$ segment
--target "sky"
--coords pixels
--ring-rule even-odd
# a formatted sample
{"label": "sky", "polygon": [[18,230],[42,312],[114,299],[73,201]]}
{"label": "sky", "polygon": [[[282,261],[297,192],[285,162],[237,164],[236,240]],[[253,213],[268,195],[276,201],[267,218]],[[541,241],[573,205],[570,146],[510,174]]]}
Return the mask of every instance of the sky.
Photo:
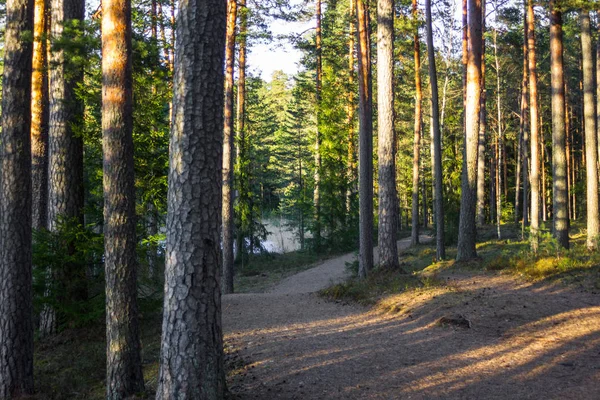
{"label": "sky", "polygon": [[[292,44],[287,41],[281,40],[277,40],[267,44],[254,44],[249,50],[248,62],[250,70],[254,73],[259,73],[264,80],[269,81],[274,71],[278,70],[282,70],[286,73],[292,75],[299,71],[299,63],[302,56],[301,52],[295,49]],[[306,31],[314,25],[314,21],[302,22],[287,22],[279,20],[272,20],[270,24],[270,29],[274,37],[278,35],[295,33],[298,34]]]}
{"label": "sky", "polygon": [[[295,48],[291,43],[281,40],[266,44],[253,44],[249,49],[248,65],[251,72],[262,77],[265,81],[270,81],[273,72],[277,70],[282,70],[286,73],[292,75],[298,72],[300,67],[299,62],[302,56],[301,52]],[[269,20],[269,27],[274,37],[293,33],[297,34],[305,32],[309,33],[311,29],[317,24],[314,18],[309,21],[301,22],[287,22],[279,20]],[[457,0],[451,0],[455,5],[455,19],[461,19],[461,10]],[[292,0],[293,3],[298,3],[299,0]],[[423,10],[423,5],[419,4],[420,9]]]}

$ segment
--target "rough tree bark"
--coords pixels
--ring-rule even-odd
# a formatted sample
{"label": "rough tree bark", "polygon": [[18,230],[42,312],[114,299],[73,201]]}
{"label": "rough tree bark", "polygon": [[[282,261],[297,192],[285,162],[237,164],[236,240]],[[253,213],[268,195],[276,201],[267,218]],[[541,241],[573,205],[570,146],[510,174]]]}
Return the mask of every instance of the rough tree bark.
{"label": "rough tree bark", "polygon": [[457,254],[457,261],[466,261],[476,257],[476,228],[475,221],[477,194],[477,174],[478,140],[480,117],[481,81],[482,24],[482,13],[481,0],[468,0],[468,36],[469,48],[467,64],[466,97],[465,124],[465,137],[463,169],[461,183],[461,200]]}
{"label": "rough tree bark", "polygon": [[[486,74],[485,53],[486,49],[485,32],[485,0],[482,0],[482,30],[481,69],[481,88],[480,111],[480,119],[478,143],[477,152],[478,150],[477,167],[477,224],[481,226],[485,224],[485,160],[487,121],[487,112],[486,101],[487,95],[485,87],[486,85]],[[490,199],[491,204],[494,200]]]}
{"label": "rough tree bark", "polygon": [[354,59],[356,27],[355,16],[356,11],[355,0],[350,0],[350,4],[349,17],[350,21],[349,25],[348,52],[348,96],[346,113],[347,115],[348,138],[347,170],[346,174],[348,186],[346,193],[346,210],[349,215],[351,210],[353,196],[355,192],[356,178],[356,167],[355,118],[354,77],[355,73],[354,69],[355,63]]}
{"label": "rough tree bark", "polygon": [[550,0],[550,7],[551,20],[550,29],[551,82],[552,100],[552,165],[553,199],[552,213],[553,217],[553,233],[559,244],[565,248],[569,248],[569,225],[566,144],[565,117],[565,86],[563,60],[563,46],[562,13],[556,9],[556,0]]}
{"label": "rough tree bark", "polygon": [[[83,104],[76,94],[77,85],[83,81],[83,69],[71,61],[74,57],[58,45],[49,54],[49,128],[48,151],[49,168],[48,197],[48,229],[56,232],[60,218],[71,221],[75,220],[79,223],[83,223],[83,206],[84,202],[83,179],[83,140],[76,132],[83,119]],[[84,21],[84,0],[50,0],[51,11],[50,24],[51,38],[54,46],[58,41],[64,41],[79,33],[77,29],[73,29],[73,21]],[[50,279],[57,280],[60,285],[61,296],[77,301],[87,298],[85,270],[66,265],[62,272],[52,271],[49,275]],[[54,309],[47,307],[42,310],[40,321],[40,334],[44,336],[56,332],[58,325],[58,318]]]}
{"label": "rough tree bark", "polygon": [[222,292],[226,294],[234,292],[234,208],[233,204],[234,152],[234,74],[237,9],[237,0],[228,0],[225,60],[225,97],[224,120],[223,174],[223,188],[222,213],[223,225],[222,229],[223,263]]}
{"label": "rough tree bark", "polygon": [[[239,18],[239,29],[238,33],[239,37],[238,64],[237,103],[236,119],[238,144],[237,149],[237,158],[238,162],[245,157],[244,152],[245,133],[246,89],[246,64],[247,42],[248,20],[248,10],[246,6],[246,0],[239,0],[238,6]],[[238,229],[237,240],[237,251],[236,258],[243,262],[245,250],[244,238],[241,229]],[[240,186],[247,184],[243,180],[239,182]],[[241,188],[240,192],[245,191],[245,188]]]}
{"label": "rough tree bark", "polygon": [[173,120],[170,147],[170,158],[163,326],[157,399],[223,399],[226,391],[222,339],[220,278],[221,260],[222,160],[223,140],[224,74],[223,70],[226,22],[226,2],[221,0],[193,0],[180,3],[177,25],[174,79]]}
{"label": "rough tree bark", "polygon": [[399,269],[397,246],[398,206],[398,197],[396,191],[395,139],[394,120],[393,65],[393,0],[377,0],[377,81],[378,89],[377,93],[378,121],[378,194],[379,200],[378,239],[380,267],[388,269]]}
{"label": "rough tree bark", "polygon": [[103,143],[104,228],[105,250],[107,366],[106,399],[123,399],[145,390],[142,372],[137,303],[136,227],[134,166],[133,149],[131,35],[131,0],[103,0],[102,35],[102,121]]}
{"label": "rough tree bark", "polygon": [[[600,38],[596,45],[596,102],[596,124],[597,134],[598,156],[600,161]],[[597,21],[600,21],[600,10],[597,10]],[[600,36],[600,22],[597,22],[597,29]]]}
{"label": "rough tree bark", "polygon": [[528,0],[527,3],[528,64],[529,82],[530,126],[531,170],[530,180],[531,192],[530,239],[532,252],[536,253],[539,246],[539,231],[540,225],[539,221],[540,207],[540,162],[539,133],[539,115],[537,89],[537,75],[535,41],[535,16],[533,8],[533,0]]}
{"label": "rough tree bark", "polygon": [[[81,67],[70,62],[70,55],[58,46],[50,51],[50,70],[49,75],[50,95],[49,116],[50,120],[49,137],[49,174],[50,178],[48,220],[50,230],[56,229],[59,217],[83,219],[83,139],[75,133],[77,125],[81,123],[83,114],[83,105],[75,93],[77,86],[83,79],[83,71]],[[84,21],[84,2],[80,0],[51,0],[51,35],[53,40],[65,40],[68,36],[76,33],[64,28],[74,21]]]}
{"label": "rough tree bark", "polygon": [[580,11],[583,84],[583,95],[585,142],[586,170],[587,182],[587,238],[586,245],[589,250],[597,250],[600,231],[598,188],[598,168],[597,164],[598,158],[597,143],[596,120],[596,113],[594,101],[594,90],[593,57],[591,38],[590,18],[588,11]]}
{"label": "rough tree bark", "polygon": [[500,64],[498,56],[497,28],[494,28],[494,53],[496,73],[496,86],[497,124],[497,146],[496,156],[497,154],[496,165],[497,169],[496,172],[497,176],[496,193],[496,216],[497,238],[501,239],[502,202],[502,174],[501,172],[503,148],[503,138],[502,115],[501,90],[501,77]]}
{"label": "rough tree bark", "polygon": [[357,24],[359,95],[359,232],[360,236],[359,247],[359,276],[364,279],[373,267],[373,155],[372,86],[370,44],[370,29],[368,5],[368,0],[357,0]]}
{"label": "rough tree bark", "polygon": [[33,0],[9,0],[6,4],[6,29],[4,39],[4,70],[2,82],[2,108],[0,142],[0,323],[0,399],[22,398],[34,393],[33,371],[32,281],[31,246],[31,147],[30,134],[31,112],[31,79],[32,41],[22,40],[22,36],[33,29]]}
{"label": "rough tree bark", "polygon": [[47,63],[47,35],[48,25],[46,0],[34,0],[34,35],[32,69],[31,110],[31,133],[32,179],[32,225],[33,229],[47,228],[48,196],[48,88]]}
{"label": "rough tree bark", "polygon": [[527,4],[525,1],[524,6],[524,30],[523,53],[523,66],[522,81],[521,104],[521,125],[523,141],[522,150],[522,171],[523,189],[522,212],[522,227],[521,238],[525,239],[525,229],[529,224],[529,169],[530,171],[528,150],[529,146],[529,128],[528,123],[529,93],[528,88],[529,84],[528,71],[528,39],[527,8]]}
{"label": "rough tree bark", "polygon": [[321,155],[321,134],[320,130],[321,112],[322,70],[322,40],[321,19],[322,15],[321,8],[321,0],[316,0],[316,36],[315,40],[316,62],[316,111],[317,121],[315,143],[315,162],[314,185],[314,215],[315,219],[314,232],[315,246],[318,250],[321,245],[321,203],[320,199],[321,185],[321,170],[322,166]]}
{"label": "rough tree bark", "polygon": [[435,62],[435,50],[433,42],[432,17],[431,8],[431,0],[426,0],[425,4],[426,12],[427,36],[427,47],[431,96],[432,153],[432,168],[434,184],[434,209],[436,229],[436,257],[438,261],[445,259],[444,228],[444,220],[442,174],[441,143],[441,137],[439,115],[438,86],[436,65]]}
{"label": "rough tree bark", "polygon": [[418,9],[417,0],[412,0],[412,12],[414,27],[414,52],[415,74],[415,107],[414,130],[413,153],[412,208],[411,243],[413,246],[419,244],[419,187],[420,177],[419,178],[422,120],[422,90],[420,70],[421,69],[420,60],[420,44],[418,28]]}

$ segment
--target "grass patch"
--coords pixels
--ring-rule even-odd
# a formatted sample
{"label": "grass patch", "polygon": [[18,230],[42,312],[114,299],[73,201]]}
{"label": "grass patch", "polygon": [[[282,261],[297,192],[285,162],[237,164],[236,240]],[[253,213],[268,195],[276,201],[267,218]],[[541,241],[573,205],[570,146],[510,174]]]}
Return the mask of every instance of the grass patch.
{"label": "grass patch", "polygon": [[436,276],[445,271],[500,272],[514,274],[529,280],[555,280],[570,284],[575,284],[584,289],[600,293],[600,252],[589,252],[585,246],[585,233],[581,225],[575,223],[571,230],[571,248],[567,250],[560,248],[547,229],[542,229],[538,255],[531,253],[529,240],[521,240],[521,228],[519,224],[502,225],[502,240],[495,238],[497,234],[496,227],[492,225],[478,228],[480,241],[477,245],[478,258],[467,262],[456,263],[456,247],[446,247],[446,261],[436,261],[434,244],[413,246],[399,253],[400,264],[406,274],[375,269],[366,279],[357,279],[358,262],[348,265],[354,277],[346,282],[331,286],[321,291],[321,295],[329,299],[351,301],[366,305],[375,305],[388,295],[401,293],[414,288],[427,288],[443,284]]}
{"label": "grass patch", "polygon": [[426,288],[436,286],[440,283],[435,277],[429,276],[421,276],[418,274],[409,274],[391,270],[386,270],[376,269],[370,273],[366,279],[360,279],[355,277],[345,282],[333,285],[319,292],[321,296],[334,300],[343,300],[355,302],[364,305],[375,305],[383,298],[391,294],[397,294],[415,288]]}
{"label": "grass patch", "polygon": [[271,253],[253,256],[247,265],[236,265],[236,274],[234,284],[237,293],[263,292],[283,279],[294,274],[310,268],[317,263],[341,254],[340,252],[333,252],[325,254],[318,254],[314,252],[304,251],[296,251],[282,254],[276,253]]}
{"label": "grass patch", "polygon": [[528,240],[519,240],[513,237],[501,240],[493,239],[477,244],[480,260],[475,262],[479,269],[486,271],[501,271],[518,275],[530,280],[557,280],[567,284],[577,284],[587,290],[595,291],[600,289],[600,253],[587,251],[586,245],[585,226],[580,223],[574,223],[570,231],[570,250],[561,248],[548,230],[543,228],[540,239],[539,250],[537,254],[533,254],[530,249],[530,244]]}

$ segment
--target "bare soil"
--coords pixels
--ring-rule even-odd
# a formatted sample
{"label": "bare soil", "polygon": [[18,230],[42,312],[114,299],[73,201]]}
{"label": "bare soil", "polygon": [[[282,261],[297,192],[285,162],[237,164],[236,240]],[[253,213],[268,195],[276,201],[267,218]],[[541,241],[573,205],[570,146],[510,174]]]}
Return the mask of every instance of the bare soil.
{"label": "bare soil", "polygon": [[[229,375],[229,388],[233,399],[580,399],[600,399],[600,296],[556,284],[524,282],[511,275],[456,272],[440,276],[446,283],[437,287],[412,290],[385,298],[377,307],[369,308],[321,299],[314,292],[346,277],[345,263],[353,260],[355,254],[348,254],[286,279],[266,294],[236,294],[223,296],[223,319],[229,363],[236,367]],[[400,248],[408,247],[409,241],[399,241]]]}

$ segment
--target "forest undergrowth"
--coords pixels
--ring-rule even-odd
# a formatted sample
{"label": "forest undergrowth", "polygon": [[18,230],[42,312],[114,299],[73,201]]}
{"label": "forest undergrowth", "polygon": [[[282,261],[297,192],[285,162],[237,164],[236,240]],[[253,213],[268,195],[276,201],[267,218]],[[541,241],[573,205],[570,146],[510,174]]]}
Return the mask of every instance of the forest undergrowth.
{"label": "forest undergrowth", "polygon": [[[478,244],[478,259],[465,263],[454,262],[456,248],[448,248],[448,261],[436,262],[434,243],[426,243],[400,251],[401,272],[374,270],[365,281],[354,277],[343,283],[331,286],[320,292],[321,296],[343,302],[356,302],[385,312],[400,313],[408,312],[407,306],[396,301],[398,295],[412,291],[418,296],[428,291],[453,292],[452,282],[445,279],[448,274],[509,274],[530,281],[545,281],[576,286],[592,293],[600,292],[600,255],[585,250],[585,233],[580,225],[572,227],[571,250],[563,250],[556,245],[549,234],[545,235],[537,255],[531,254],[528,243],[520,239],[520,226],[504,225],[502,231],[504,239],[494,239],[495,227],[487,227],[479,232],[482,241]],[[83,327],[67,328],[51,338],[36,343],[35,376],[37,393],[45,393],[40,399],[104,399],[105,364],[106,360],[104,326],[100,320]],[[294,252],[281,255],[276,254],[257,256],[240,270],[236,278],[239,293],[263,292],[288,276],[310,268],[320,261],[334,257],[336,253],[321,255],[305,252]],[[157,385],[161,321],[159,301],[143,307],[141,314],[141,334],[146,392],[139,394],[140,398],[151,398]],[[226,362],[229,373],[234,374],[243,367],[234,347],[225,341]],[[358,265],[346,264],[355,275]]]}
{"label": "forest undergrowth", "polygon": [[445,285],[444,275],[455,272],[482,273],[499,273],[512,274],[528,281],[539,281],[558,282],[579,287],[594,294],[600,292],[600,255],[587,250],[585,228],[584,224],[575,224],[571,228],[571,249],[565,249],[560,246],[548,230],[542,233],[539,251],[535,254],[531,252],[529,241],[521,239],[521,226],[514,224],[502,225],[502,239],[497,239],[496,226],[487,226],[479,229],[478,234],[481,241],[477,245],[478,258],[465,262],[456,262],[456,247],[448,247],[447,252],[447,260],[437,261],[434,242],[410,247],[400,253],[400,270],[389,270],[375,269],[365,280],[357,277],[358,263],[346,264],[353,276],[348,281],[330,286],[319,293],[324,297],[332,299],[356,302],[362,305],[373,306],[384,304],[387,296],[401,293],[411,290],[421,290]]}

